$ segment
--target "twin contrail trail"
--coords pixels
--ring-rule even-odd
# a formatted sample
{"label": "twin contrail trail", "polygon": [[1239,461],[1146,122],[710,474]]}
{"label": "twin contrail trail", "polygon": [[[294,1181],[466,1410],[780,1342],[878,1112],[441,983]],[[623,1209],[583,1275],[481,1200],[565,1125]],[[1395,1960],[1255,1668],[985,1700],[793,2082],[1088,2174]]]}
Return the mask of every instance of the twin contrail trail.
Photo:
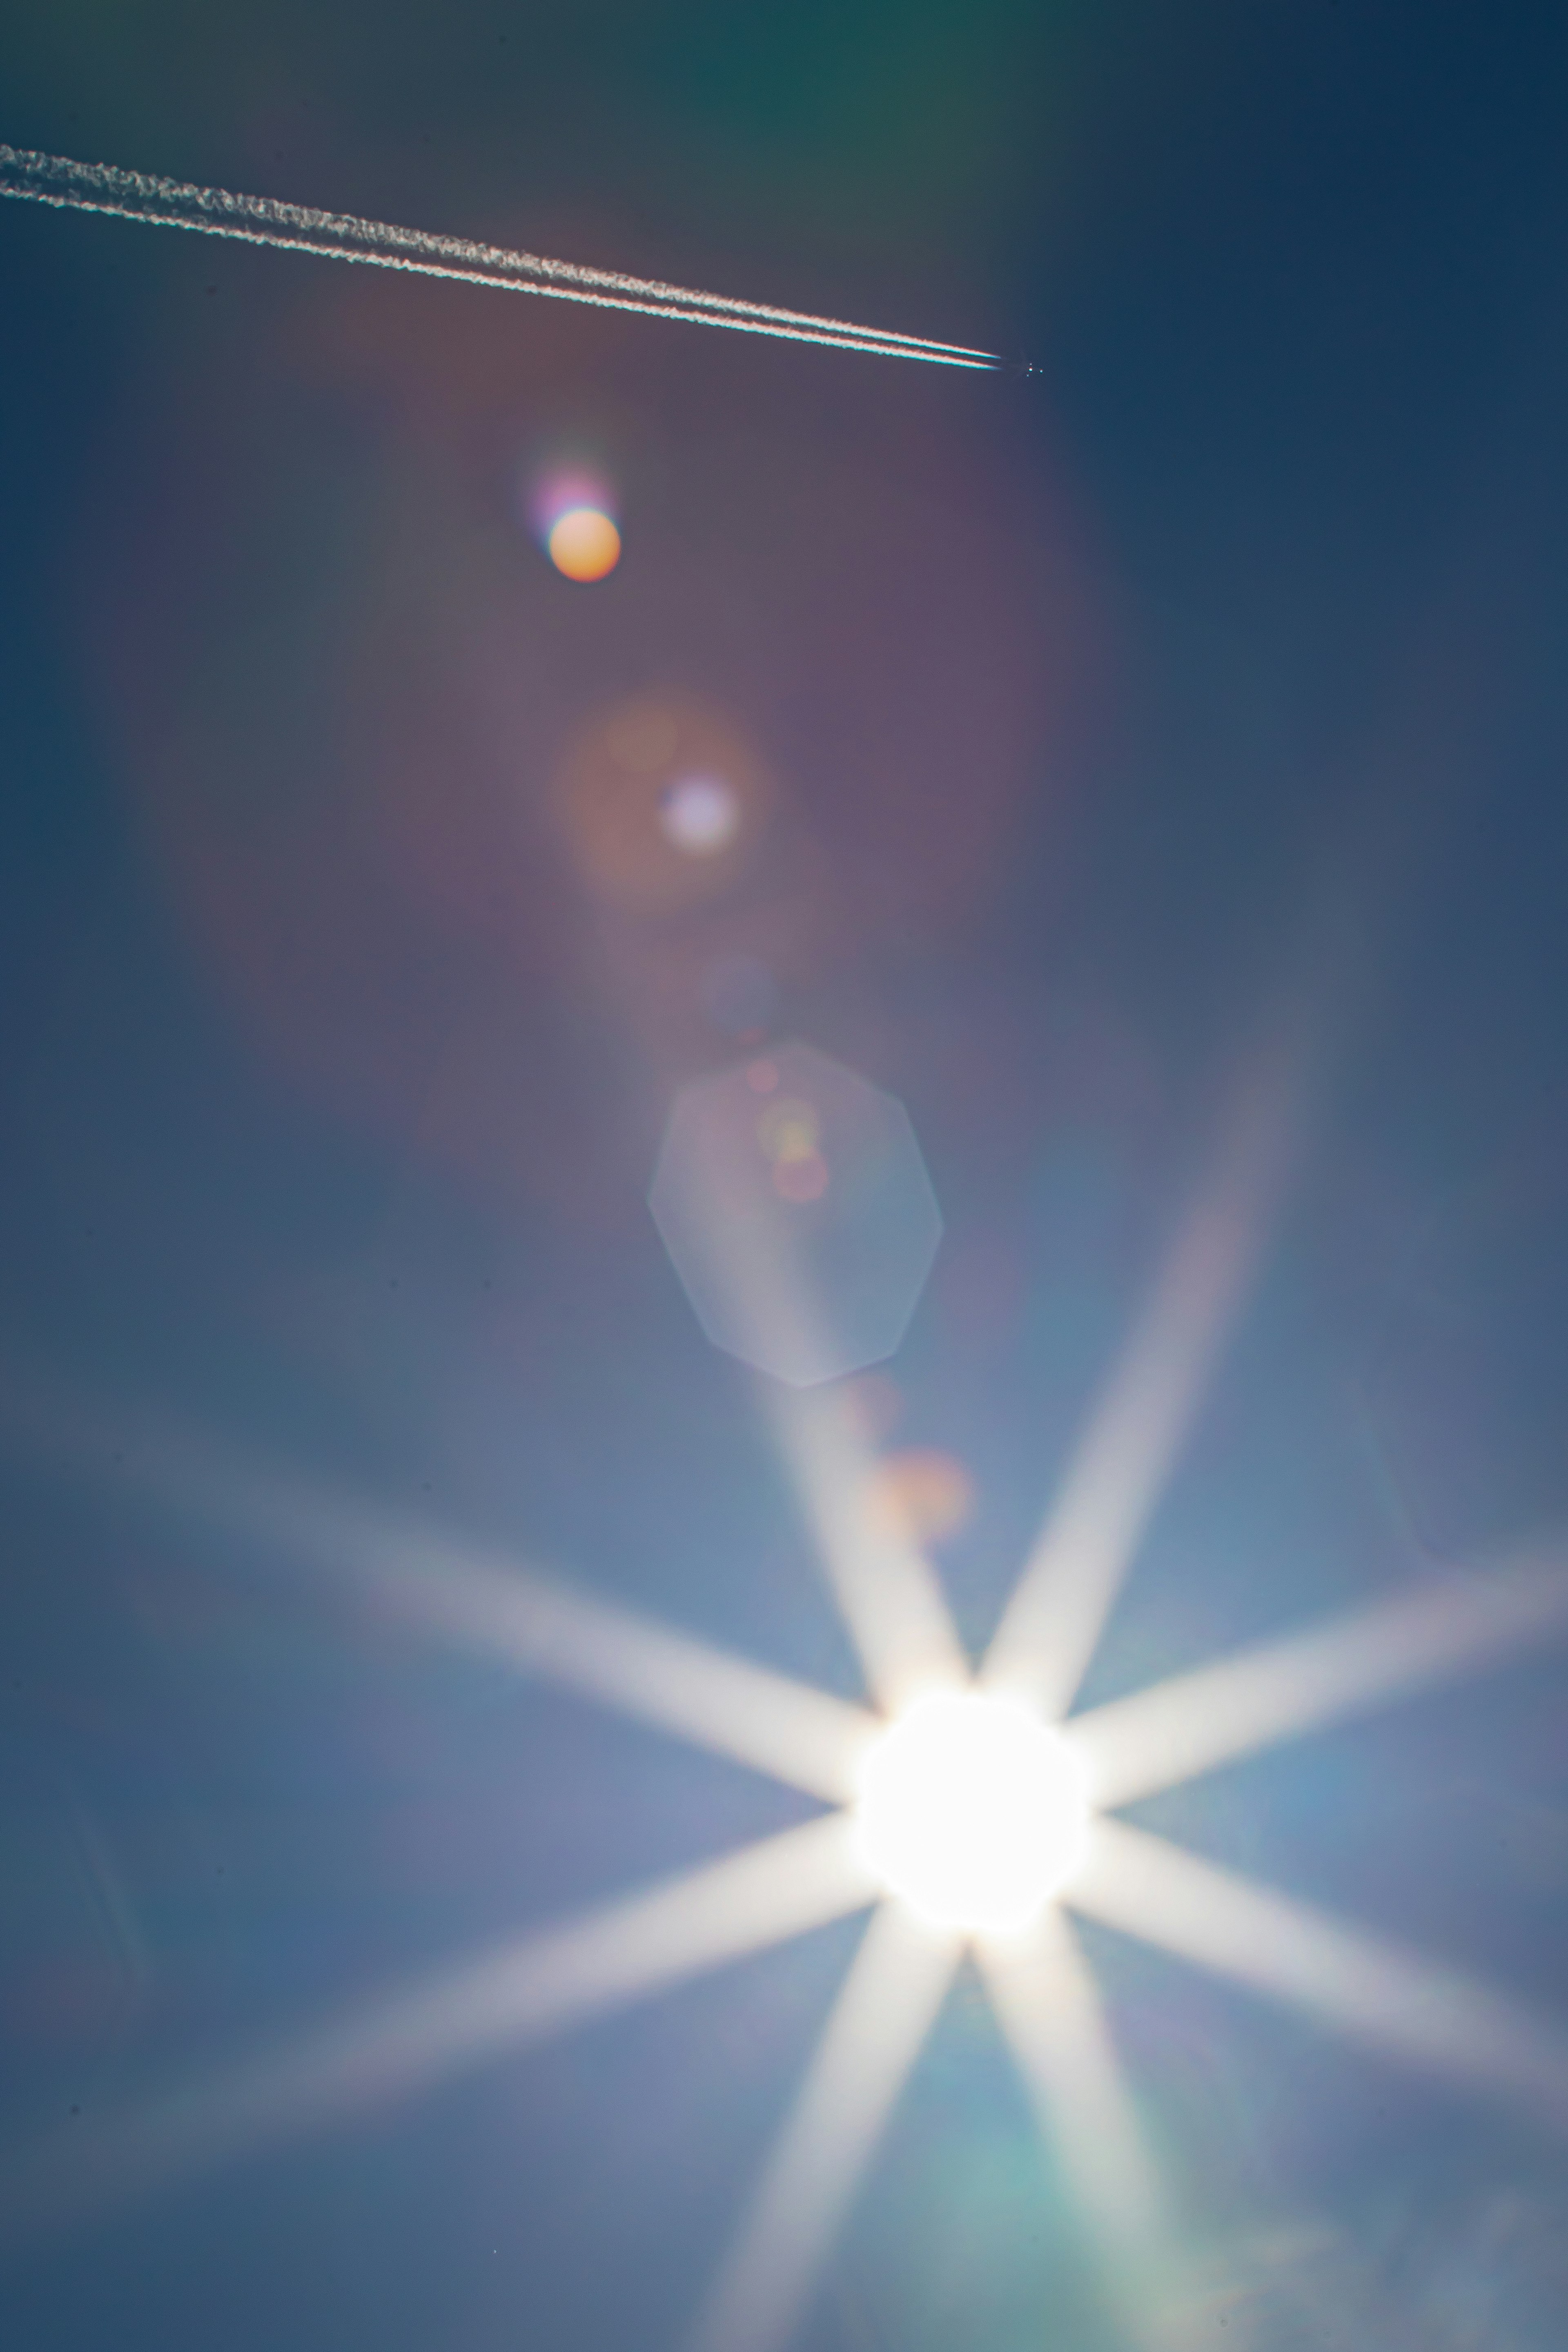
{"label": "twin contrail trail", "polygon": [[98,164],[0,145],[0,194],[386,268],[748,332],[942,365],[988,370],[1003,364],[996,355],[963,347],[444,236]]}

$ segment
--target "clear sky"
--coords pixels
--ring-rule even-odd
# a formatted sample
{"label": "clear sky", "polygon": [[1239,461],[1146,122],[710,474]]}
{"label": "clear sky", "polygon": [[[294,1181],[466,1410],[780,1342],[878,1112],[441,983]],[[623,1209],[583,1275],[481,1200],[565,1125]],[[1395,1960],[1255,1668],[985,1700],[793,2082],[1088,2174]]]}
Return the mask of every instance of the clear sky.
{"label": "clear sky", "polygon": [[[944,1227],[899,1350],[843,1400],[897,1512],[931,1545],[963,1642],[981,1652],[1237,1097],[1282,1070],[1294,1138],[1244,1300],[1088,1675],[1099,1701],[1451,1566],[1479,1579],[1568,1517],[1568,667],[1566,18],[1550,5],[936,5],[235,6],[18,0],[0,33],[0,141],[591,261],[998,352],[1022,365],[966,375],[410,279],[19,204],[0,205],[0,2066],[6,2150],[29,2148],[519,1933],[808,1818],[814,1801],[386,1612],[305,1568],[267,1516],[192,1504],[228,1462],[360,1497],[380,1525],[479,1544],[848,1698],[863,1685],[756,1380],[706,1339],[647,1207],[676,1092],[798,1039],[903,1102]],[[101,2208],[5,2252],[0,2336],[27,2352],[678,2351],[861,1931],[834,1922],[618,2014]],[[1550,2134],[1090,1922],[1084,1937],[1142,2120],[1214,2280],[1213,2344],[1544,2352],[1561,2341],[1568,2157]],[[1568,1651],[1545,1645],[1500,1669],[1147,1800],[1144,1825],[1568,2019]],[[979,1983],[963,1969],[799,2324],[813,2352],[1114,2352],[1122,2341]],[[777,1218],[839,1183],[837,1145],[757,1076]],[[567,579],[555,527],[587,505],[619,530],[614,569]],[[904,1212],[864,1181],[879,1247]]]}

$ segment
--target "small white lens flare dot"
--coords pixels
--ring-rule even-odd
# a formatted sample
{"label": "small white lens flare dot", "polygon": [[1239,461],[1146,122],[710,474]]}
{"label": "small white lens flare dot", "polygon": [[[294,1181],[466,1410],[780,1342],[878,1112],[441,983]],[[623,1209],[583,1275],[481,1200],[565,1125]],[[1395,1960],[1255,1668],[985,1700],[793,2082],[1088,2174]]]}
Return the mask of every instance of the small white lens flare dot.
{"label": "small white lens flare dot", "polygon": [[1016,1936],[1031,1926],[1084,1861],[1091,1817],[1086,1772],[1074,1747],[1020,1700],[975,1690],[928,1694],[894,1719],[868,1750],[860,1770],[853,1829],[860,1855],[887,1890],[928,1927],[973,1935]]}
{"label": "small white lens flare dot", "polygon": [[681,778],[666,787],[659,803],[659,821],[668,840],[687,856],[699,857],[715,855],[728,846],[739,830],[741,814],[734,790],[720,777],[694,773]]}

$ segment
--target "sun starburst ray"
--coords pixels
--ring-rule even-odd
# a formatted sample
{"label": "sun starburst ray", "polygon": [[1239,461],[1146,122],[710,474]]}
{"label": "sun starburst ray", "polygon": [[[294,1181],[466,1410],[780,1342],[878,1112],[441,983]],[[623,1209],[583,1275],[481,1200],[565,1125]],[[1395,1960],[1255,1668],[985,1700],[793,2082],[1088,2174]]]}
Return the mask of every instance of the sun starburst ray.
{"label": "sun starburst ray", "polygon": [[1103,2294],[1133,2341],[1152,2352],[1166,2352],[1178,2340],[1173,2324],[1184,2265],[1163,2183],[1147,2142],[1105,2017],[1102,2000],[1068,1918],[1053,1906],[1030,1937],[992,1941],[980,1947],[980,1963],[997,2014],[1032,2097],[1042,2134],[1057,2147],[1066,2179],[1094,2248]]}
{"label": "sun starburst ray", "polygon": [[1245,1295],[1279,1186],[1294,1123],[1295,1088],[1284,1083],[1281,1066],[1244,1088],[1208,1181],[1202,1186],[1178,1231],[1146,1307],[1091,1418],[1003,1617],[984,1664],[984,1679],[994,1686],[1026,1689],[1054,1716],[1066,1714],[1202,1400],[1224,1341]]}
{"label": "sun starburst ray", "polygon": [[275,1528],[302,1555],[360,1586],[374,1603],[456,1642],[555,1682],[816,1796],[840,1802],[851,1793],[858,1760],[878,1727],[869,1712],[833,1695],[658,1623],[502,1554],[455,1540],[437,1528],[370,1512],[354,1498],[305,1491],[255,1499],[254,1527],[269,1501]]}
{"label": "sun starburst ray", "polygon": [[1073,1718],[1070,1730],[1098,1801],[1109,1810],[1159,1791],[1255,1750],[1479,1667],[1568,1627],[1568,1562],[1560,1556],[1529,1559],[1487,1573],[1432,1577],[1367,1609],[1187,1673]]}
{"label": "sun starburst ray", "polygon": [[706,2304],[692,2338],[692,2352],[776,2352],[791,2333],[874,2152],[877,2142],[951,1985],[961,1948],[960,1939],[921,1928],[889,1902],[874,1913],[737,2239]]}
{"label": "sun starburst ray", "polygon": [[769,1398],[771,1420],[818,1546],[836,1598],[857,1647],[873,1697],[893,1714],[925,1689],[967,1685],[971,1673],[935,1572],[930,1562],[888,1511],[877,1506],[869,1453],[854,1426],[844,1393],[831,1387],[809,1391],[775,1391]]}
{"label": "sun starburst ray", "polygon": [[557,1925],[536,1930],[272,2046],[218,2066],[27,2151],[0,2170],[0,2206],[8,2233],[25,2234],[165,2185],[415,2093],[437,2080],[676,1985],[684,1979],[841,1916],[874,1900],[876,1889],[854,1851],[844,1815],[834,1812]]}
{"label": "sun starburst ray", "polygon": [[1100,1820],[1085,1865],[1072,1884],[1070,1900],[1087,1915],[1308,2013],[1389,2056],[1520,2105],[1560,2132],[1568,2132],[1568,2033],[1524,2007],[1475,1982],[1126,1823]]}
{"label": "sun starburst ray", "polygon": [[346,1489],[306,1481],[153,1415],[95,1415],[16,1377],[0,1380],[0,1407],[21,1433],[63,1464],[237,1539],[242,1560],[264,1562],[268,1576],[320,1576],[362,1598],[372,1608],[566,1687],[832,1802],[851,1795],[858,1765],[879,1725],[865,1709],[588,1593],[500,1549],[460,1538],[410,1514],[377,1509]]}

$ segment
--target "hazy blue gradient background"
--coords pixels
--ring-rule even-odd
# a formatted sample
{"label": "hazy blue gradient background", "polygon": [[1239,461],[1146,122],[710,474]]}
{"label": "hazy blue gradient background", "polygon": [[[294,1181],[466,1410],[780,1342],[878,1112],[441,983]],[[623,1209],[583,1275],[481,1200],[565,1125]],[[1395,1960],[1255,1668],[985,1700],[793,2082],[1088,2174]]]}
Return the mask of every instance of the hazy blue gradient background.
{"label": "hazy blue gradient background", "polygon": [[[136,1402],[531,1556],[834,1688],[857,1679],[742,1373],[702,1341],[642,1201],[669,1087],[730,1054],[698,1009],[705,958],[757,951],[780,972],[780,1021],[907,1101],[948,1220],[935,1276],[898,1361],[902,1441],[957,1454],[979,1499],[942,1564],[966,1636],[984,1641],[1208,1138],[1227,1071],[1280,988],[1322,988],[1329,1048],[1301,1174],[1260,1286],[1093,1673],[1102,1696],[1392,1585],[1430,1556],[1479,1559],[1568,1513],[1568,22],[1555,6],[829,7],[121,6],[49,0],[0,32],[0,136],[11,142],[483,237],[1018,352],[1038,375],[963,379],[394,278],[17,205],[0,209],[0,1291],[8,1384]],[[374,1627],[174,1517],[51,1474],[12,1433],[0,1546],[0,2079],[16,2139],[157,2074],[796,1817],[773,1787],[502,1672]],[[18,2259],[0,2277],[0,2333],[26,2352],[436,2352],[677,2344],[851,1947],[847,1925]],[[1266,2310],[1260,2346],[1547,2352],[1563,2342],[1568,2158],[1532,2134],[1107,1936],[1093,1944],[1152,2134],[1205,2238]],[[1147,1810],[1196,1845],[1561,2009],[1568,1926],[1568,1682],[1551,1655],[1203,1782]],[[963,1986],[925,2057],[805,2330],[819,2352],[1108,2345],[1070,2221],[977,1987]],[[539,810],[563,733],[595,700],[673,681],[720,698],[767,749],[798,830],[736,905],[607,930]],[[593,592],[553,580],[514,514],[518,466],[576,431],[614,451],[626,498],[623,572]]]}

